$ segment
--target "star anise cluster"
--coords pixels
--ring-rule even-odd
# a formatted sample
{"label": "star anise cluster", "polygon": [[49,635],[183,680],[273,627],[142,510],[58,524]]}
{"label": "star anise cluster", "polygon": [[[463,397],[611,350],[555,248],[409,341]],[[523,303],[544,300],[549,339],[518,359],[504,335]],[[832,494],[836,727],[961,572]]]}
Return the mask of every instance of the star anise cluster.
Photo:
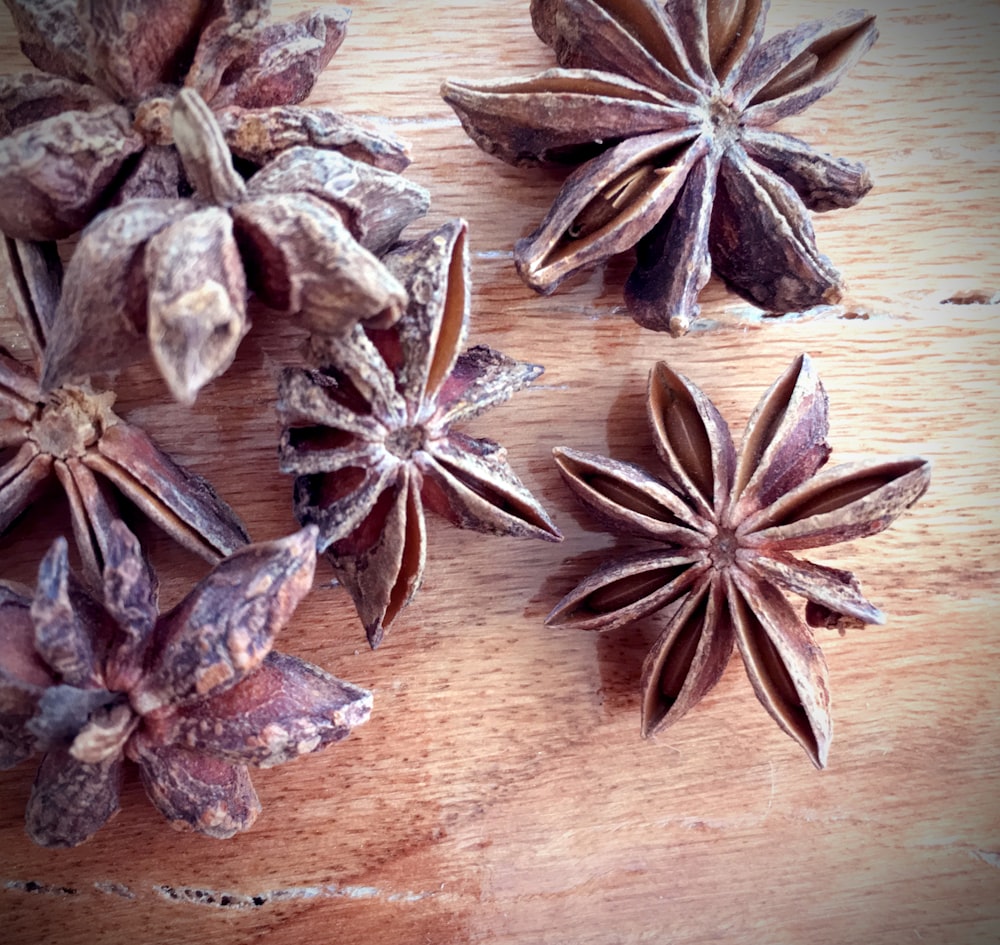
{"label": "star anise cluster", "polygon": [[280,764],[338,741],[370,716],[371,694],[297,658],[272,650],[274,636],[285,626],[312,583],[315,563],[315,529],[309,527],[283,540],[246,546],[222,562],[168,613],[158,614],[156,580],[134,535],[118,520],[110,523],[102,592],[94,596],[77,580],[68,566],[65,540],[57,540],[43,561],[33,598],[0,583],[0,767],[10,767],[43,750],[26,815],[27,832],[43,846],[73,846],[88,840],[117,810],[125,760],[136,763],[148,797],[173,826],[224,839],[251,827],[261,808],[247,769]]}
{"label": "star anise cluster", "polygon": [[340,332],[362,318],[389,324],[405,302],[401,288],[376,258],[428,204],[427,192],[397,175],[409,163],[405,145],[324,109],[298,105],[344,38],[349,11],[338,6],[304,14],[290,22],[270,22],[268,2],[215,0],[211,3],[145,4],[124,0],[92,5],[62,0],[39,4],[10,0],[23,48],[35,64],[49,72],[0,77],[0,231],[25,240],[54,240],[86,227],[66,272],[64,295],[51,329],[41,385],[46,391],[97,372],[117,370],[150,353],[175,399],[191,403],[203,386],[228,368],[249,325],[246,308],[249,292],[282,314],[299,316],[310,331]]}
{"label": "star anise cluster", "polygon": [[817,152],[801,140],[771,129],[778,120],[797,114],[831,90],[877,38],[872,14],[848,10],[829,20],[809,22],[764,41],[767,0],[671,0],[663,6],[652,0],[531,0],[534,30],[554,51],[560,67],[536,75],[487,83],[447,81],[441,91],[477,145],[509,163],[575,166],[540,227],[515,245],[514,258],[522,279],[539,292],[550,292],[569,275],[635,247],[637,262],[624,290],[627,307],[636,321],[649,328],[683,334],[700,311],[696,299],[713,271],[732,289],[770,313],[783,313],[838,300],[842,286],[839,273],[817,248],[809,213],[854,205],[871,187],[865,167]]}
{"label": "star anise cluster", "polygon": [[382,260],[408,291],[409,304],[399,322],[386,329],[357,326],[344,336],[314,338],[309,352],[314,369],[287,369],[282,377],[278,408],[284,427],[280,451],[282,470],[295,474],[295,512],[301,523],[314,523],[337,576],[352,595],[372,647],[379,645],[387,628],[415,595],[422,580],[426,555],[425,510],[433,510],[459,526],[483,532],[557,540],[562,537],[545,512],[509,466],[505,450],[492,440],[473,438],[451,427],[503,402],[543,372],[541,366],[520,362],[482,345],[464,351],[471,306],[466,222],[456,219],[418,239],[395,248]]}
{"label": "star anise cluster", "polygon": [[[405,289],[378,259],[428,206],[428,193],[397,175],[409,163],[405,145],[324,109],[298,106],[343,38],[349,11],[329,7],[282,24],[269,21],[267,0],[163,3],[8,0],[25,53],[43,72],[0,78],[0,218],[2,275],[34,364],[0,349],[0,530],[6,529],[54,478],[66,493],[83,565],[82,580],[69,570],[66,541],[58,540],[42,564],[35,594],[0,584],[0,768],[44,751],[27,813],[28,833],[41,845],[72,846],[89,838],[117,809],[123,765],[135,761],[149,797],[173,825],[224,838],[251,826],[260,808],[247,768],[276,765],[340,739],[370,714],[371,695],[289,655],[272,652],[273,640],[313,582],[317,529],[310,527],[283,541],[253,546],[237,516],[204,480],[174,463],[148,436],[113,413],[114,393],[96,386],[90,376],[123,368],[149,352],[176,399],[191,403],[203,385],[227,369],[246,330],[250,294],[319,335],[345,333],[360,320],[386,327],[398,319],[406,303]],[[182,543],[217,564],[213,572],[174,609],[158,614],[156,580],[135,537],[117,517],[117,491]],[[82,228],[76,245],[52,243]]]}
{"label": "star anise cluster", "polygon": [[249,326],[246,301],[249,288],[267,306],[286,315],[297,315],[311,331],[337,334],[361,319],[388,325],[399,316],[406,294],[377,258],[409,222],[427,211],[427,191],[397,175],[350,159],[336,152],[301,146],[286,150],[245,182],[233,167],[231,155],[211,111],[197,93],[183,89],[171,107],[175,145],[195,189],[191,197],[135,199],[101,213],[85,230],[67,268],[64,293],[55,315],[43,378],[45,388],[92,373],[124,367],[140,358],[148,348],[176,400],[192,403],[201,387],[229,367]]}
{"label": "star anise cluster", "polygon": [[[471,292],[467,225],[460,219],[402,243],[403,230],[428,210],[428,192],[398,175],[409,163],[404,144],[328,109],[301,105],[344,38],[349,10],[327,6],[287,21],[271,21],[269,0],[5,0],[35,72],[0,79],[0,265],[35,364],[0,351],[0,532],[55,479],[66,493],[83,569],[74,575],[63,538],[44,557],[34,592],[0,582],[0,769],[43,753],[26,815],[29,834],[43,846],[73,846],[91,837],[116,811],[125,763],[136,763],[148,796],[172,825],[224,838],[250,827],[261,808],[248,773],[326,747],[369,718],[371,694],[271,647],[312,584],[317,553],[325,553],[352,599],[373,649],[417,592],[425,575],[427,511],[477,532],[560,540],[560,532],[511,467],[504,447],[456,428],[530,384],[543,368],[468,342]],[[827,93],[875,40],[873,16],[855,10],[763,40],[767,0],[531,0],[535,32],[554,49],[560,67],[529,78],[486,84],[447,82],[443,92],[478,145],[509,162],[576,165],[543,224],[514,251],[527,284],[548,293],[570,274],[634,247],[638,258],[625,298],[640,324],[681,334],[698,313],[697,297],[713,270],[736,291],[774,313],[837,299],[841,277],[817,248],[809,213],[852,205],[871,187],[864,167],[824,155],[770,126]],[[554,608],[549,624],[607,630],[668,607],[667,626],[643,667],[642,730],[647,736],[674,722],[709,691],[738,647],[760,702],[820,767],[826,763],[831,731],[825,663],[809,628],[881,621],[850,573],[805,561],[793,552],[879,532],[928,488],[929,464],[918,457],[828,468],[827,398],[805,355],[768,390],[750,421],[739,454],[720,414],[697,386],[661,363],[650,376],[649,415],[665,474],[564,448],[554,451],[564,478],[603,525],[654,545],[598,570]],[[150,355],[173,397],[188,404],[230,365],[247,330],[250,297],[307,330],[306,368],[285,368],[278,393],[281,470],[294,475],[294,513],[304,528],[282,540],[252,546],[238,517],[203,479],[175,464],[147,435],[112,412],[115,395],[90,379]],[[156,578],[138,541],[118,517],[115,492],[216,566],[176,607],[160,614]],[[808,599],[803,622],[784,595],[790,591]]]}
{"label": "star anise cluster", "polygon": [[288,21],[271,21],[269,0],[180,0],[168,3],[109,0],[99,3],[78,3],[74,0],[4,0],[12,13],[23,52],[41,72],[0,75],[0,231],[28,240],[60,239],[80,229],[104,207],[135,197],[176,197],[186,190],[184,170],[172,145],[171,101],[182,87],[196,91],[208,104],[225,132],[228,145],[252,169],[294,145],[335,147],[354,157],[398,172],[409,163],[402,143],[352,122],[329,109],[299,106],[344,39],[351,11],[330,5]]}
{"label": "star anise cluster", "polygon": [[[641,682],[643,735],[652,735],[679,720],[717,684],[734,648],[738,648],[758,699],[783,730],[800,743],[817,766],[825,766],[831,737],[827,668],[810,626],[841,627],[883,622],[882,613],[865,599],[853,574],[796,557],[795,552],[865,537],[884,530],[925,492],[930,482],[930,462],[917,457],[849,463],[822,470],[828,458],[828,400],[809,358],[803,354],[766,392],[750,418],[738,453],[723,417],[700,388],[661,361],[650,374],[648,412],[654,443],[666,469],[657,477],[634,465],[569,449],[554,450],[559,469],[579,500],[610,531],[646,541],[649,547],[599,568],[556,606],[547,620],[551,626],[607,630],[671,607],[666,626],[644,662]],[[807,599],[804,623],[785,597],[787,591]]]}

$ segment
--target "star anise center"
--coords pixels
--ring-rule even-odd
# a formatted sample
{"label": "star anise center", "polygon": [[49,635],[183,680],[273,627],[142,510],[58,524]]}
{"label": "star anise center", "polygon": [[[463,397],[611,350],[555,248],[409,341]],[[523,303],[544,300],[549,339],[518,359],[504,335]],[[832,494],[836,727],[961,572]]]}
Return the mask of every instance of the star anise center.
{"label": "star anise center", "polygon": [[708,116],[712,136],[718,147],[723,150],[735,142],[739,135],[741,113],[734,105],[731,95],[715,96],[709,103],[708,110]]}
{"label": "star anise center", "polygon": [[724,571],[730,569],[736,565],[736,558],[740,543],[738,538],[733,529],[720,527],[712,541],[709,551],[709,557],[713,567],[717,571]]}
{"label": "star anise center", "polygon": [[423,426],[417,425],[400,427],[390,432],[385,441],[385,445],[390,453],[402,460],[409,460],[415,452],[425,448],[426,438],[426,432]]}
{"label": "star anise center", "polygon": [[89,764],[97,764],[121,752],[129,738],[139,723],[140,717],[133,709],[123,694],[117,693],[109,703],[92,712],[88,720],[74,740],[70,749],[75,758]]}
{"label": "star anise center", "polygon": [[64,387],[54,392],[40,408],[31,426],[30,437],[42,452],[63,459],[83,455],[100,439],[107,422],[113,395],[94,395],[79,387]]}
{"label": "star anise center", "polygon": [[140,103],[135,110],[133,126],[134,130],[140,133],[148,146],[165,146],[173,143],[173,132],[171,122],[171,109],[174,99],[162,96],[158,96],[146,100]]}

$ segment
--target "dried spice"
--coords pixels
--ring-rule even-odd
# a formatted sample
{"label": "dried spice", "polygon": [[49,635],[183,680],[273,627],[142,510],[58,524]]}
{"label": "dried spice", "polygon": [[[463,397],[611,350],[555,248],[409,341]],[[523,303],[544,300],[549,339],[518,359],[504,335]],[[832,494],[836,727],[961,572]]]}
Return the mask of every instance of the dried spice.
{"label": "dried spice", "polygon": [[43,372],[43,387],[47,389],[95,372],[116,369],[138,360],[148,348],[175,399],[190,404],[202,386],[228,368],[248,327],[246,305],[248,288],[273,310],[299,317],[312,332],[342,332],[360,319],[384,325],[397,319],[405,301],[405,291],[374,255],[393,243],[404,226],[427,211],[428,192],[394,173],[352,160],[336,152],[298,146],[284,152],[245,182],[233,168],[230,153],[210,109],[194,91],[183,90],[172,105],[174,140],[196,192],[192,198],[136,199],[102,213],[86,228],[67,268],[64,293],[56,314]]}
{"label": "dried spice", "polygon": [[340,740],[370,716],[371,694],[293,656],[272,651],[273,637],[286,625],[314,579],[316,529],[309,527],[283,540],[247,546],[223,561],[170,612],[158,615],[156,580],[134,535],[118,520],[111,524],[102,596],[91,597],[68,568],[65,540],[57,540],[43,561],[33,601],[0,586],[0,615],[4,646],[0,652],[0,760],[14,764],[33,749],[44,750],[26,813],[27,832],[43,846],[74,846],[91,837],[117,810],[125,758],[137,763],[148,797],[173,826],[224,839],[250,827],[261,809],[247,767],[272,767]]}
{"label": "dried spice", "polygon": [[60,239],[80,229],[103,208],[133,197],[176,197],[185,191],[186,181],[174,147],[169,113],[172,100],[182,86],[198,92],[217,116],[232,150],[253,170],[293,144],[335,149],[380,167],[400,171],[409,163],[405,144],[329,109],[299,106],[345,37],[350,10],[329,6],[284,22],[269,21],[270,3],[263,0],[193,0],[152,4],[126,0],[81,4],[68,0],[7,0],[25,56],[46,74],[26,73],[0,77],[0,231],[27,240]]}
{"label": "dried spice", "polygon": [[[110,524],[116,513],[106,487],[113,487],[181,544],[214,563],[250,541],[242,522],[205,479],[177,464],[142,430],[113,413],[114,393],[95,390],[90,384],[62,386],[43,394],[33,369],[0,350],[0,533],[32,503],[54,475],[67,494],[74,533],[88,582],[97,587],[107,559]],[[7,284],[15,312],[40,362],[59,295],[60,263],[50,244],[35,244],[0,238],[0,275]]]}
{"label": "dried spice", "polygon": [[39,701],[45,690],[54,681],[51,672],[35,651],[33,645],[33,627],[30,616],[30,589],[0,582],[0,770],[6,770],[29,758],[37,749],[36,738],[27,726],[37,710]]}
{"label": "dried spice", "polygon": [[[642,673],[642,732],[650,736],[675,722],[717,684],[736,644],[758,698],[782,729],[802,745],[817,767],[825,766],[831,735],[826,664],[809,626],[841,627],[884,622],[881,613],[863,597],[853,574],[795,557],[792,552],[865,537],[882,531],[927,490],[931,464],[920,457],[849,463],[820,471],[828,457],[828,399],[808,357],[801,355],[764,395],[750,419],[738,455],[726,423],[702,390],[661,362],[651,372],[647,405],[655,444],[667,473],[660,479],[634,465],[567,449],[554,451],[563,477],[586,508],[609,530],[653,542],[657,546],[601,567],[559,603],[548,618],[549,625],[609,630],[673,605],[666,627],[645,660]],[[786,590],[807,599],[805,625],[785,597]]]}
{"label": "dried spice", "polygon": [[697,296],[713,270],[733,290],[769,312],[782,313],[838,300],[841,276],[817,248],[809,213],[854,205],[871,187],[865,167],[819,153],[797,138],[769,129],[777,120],[799,113],[832,89],[877,38],[872,14],[848,10],[826,21],[812,21],[763,41],[767,0],[676,0],[662,7],[650,0],[531,0],[534,31],[555,51],[560,68],[523,78],[489,83],[446,81],[442,93],[480,148],[512,164],[576,165],[537,231],[515,244],[515,262],[524,281],[539,292],[551,292],[567,275],[635,247],[637,263],[625,287],[626,304],[635,320],[649,328],[683,334],[698,314]]}
{"label": "dried spice", "polygon": [[425,564],[425,509],[433,510],[458,526],[489,533],[559,540],[561,534],[509,466],[505,450],[496,443],[454,431],[452,426],[504,401],[543,372],[541,367],[512,359],[483,345],[463,351],[471,308],[466,223],[458,219],[388,254],[383,261],[408,290],[410,302],[399,323],[388,329],[357,328],[342,337],[313,338],[310,355],[316,370],[286,369],[281,380],[278,409],[284,426],[280,449],[281,470],[295,474],[295,513],[301,522],[319,525],[321,550],[326,550],[337,576],[351,593],[373,649],[419,588]]}

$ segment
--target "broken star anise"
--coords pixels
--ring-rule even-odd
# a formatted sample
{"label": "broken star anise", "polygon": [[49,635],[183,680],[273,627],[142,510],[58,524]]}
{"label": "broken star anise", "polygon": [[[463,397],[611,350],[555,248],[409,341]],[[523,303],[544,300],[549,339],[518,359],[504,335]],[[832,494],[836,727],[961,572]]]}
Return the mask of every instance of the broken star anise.
{"label": "broken star anise", "polygon": [[428,192],[398,175],[353,160],[335,152],[300,146],[286,150],[245,182],[233,167],[230,151],[211,111],[195,91],[182,90],[171,107],[175,143],[196,193],[190,198],[135,199],[103,212],[87,226],[67,268],[63,297],[57,309],[42,379],[46,389],[91,373],[125,367],[149,351],[175,399],[190,404],[204,384],[227,370],[248,327],[246,303],[249,288],[270,308],[299,317],[312,332],[341,332],[360,319],[388,325],[398,317],[406,298],[403,289],[377,258],[409,222],[427,211]]}
{"label": "broken star anise", "polygon": [[656,448],[667,469],[660,479],[634,465],[562,448],[554,451],[560,470],[577,497],[609,530],[653,542],[658,546],[601,567],[558,604],[548,618],[549,625],[597,629],[615,628],[674,604],[665,629],[645,660],[642,673],[642,733],[650,736],[675,722],[718,683],[735,645],[741,654],[756,695],[781,728],[802,745],[817,767],[826,763],[831,734],[826,665],[811,630],[794,611],[783,593],[789,591],[807,599],[807,624],[831,627],[883,622],[882,614],[864,598],[852,574],[797,558],[792,552],[879,533],[922,495],[929,485],[930,464],[921,457],[850,463],[819,471],[829,456],[827,397],[808,357],[803,355],[766,392],[750,419],[738,455],[725,420],[699,388],[661,362],[651,372],[647,407]]}
{"label": "broken star anise", "polygon": [[117,810],[125,759],[136,762],[148,797],[173,826],[224,839],[250,827],[261,809],[247,769],[281,764],[341,739],[371,714],[371,694],[293,656],[272,651],[273,637],[285,626],[312,583],[315,563],[315,528],[307,528],[283,540],[247,546],[224,560],[169,613],[158,615],[156,580],[134,535],[117,519],[110,528],[102,595],[90,596],[68,568],[65,540],[58,539],[42,562],[33,601],[0,585],[0,760],[12,765],[34,750],[44,750],[25,817],[29,836],[43,846],[74,846],[90,838]]}
{"label": "broken star anise", "polygon": [[442,92],[469,134],[484,150],[513,164],[577,164],[538,230],[515,245],[514,258],[522,278],[537,291],[549,292],[571,273],[635,247],[638,261],[625,287],[626,304],[635,321],[650,328],[682,335],[699,312],[697,297],[713,270],[734,290],[771,313],[794,311],[840,298],[840,275],[817,249],[809,212],[854,205],[872,186],[864,166],[816,152],[799,139],[769,129],[779,120],[798,113],[832,89],[877,38],[872,14],[849,10],[829,20],[810,22],[763,41],[767,0],[673,0],[662,7],[653,0],[531,0],[532,22],[539,37],[553,48],[561,67],[528,77],[491,83],[445,82]]}
{"label": "broken star anise", "polygon": [[398,324],[386,330],[357,327],[344,337],[313,339],[310,356],[317,370],[286,369],[281,379],[278,408],[284,427],[280,449],[281,470],[296,474],[294,509],[300,521],[319,525],[321,550],[325,549],[339,579],[351,593],[372,647],[378,646],[387,628],[414,596],[421,582],[425,563],[425,509],[431,509],[459,526],[490,533],[558,540],[562,536],[507,463],[506,450],[491,440],[471,438],[451,427],[502,402],[543,372],[540,366],[519,362],[482,345],[460,353],[467,335],[470,305],[469,264],[465,221],[456,220],[387,254],[383,261],[408,289],[410,302]]}
{"label": "broken star anise", "polygon": [[[35,500],[54,474],[68,497],[73,529],[88,583],[98,587],[107,556],[108,529],[116,511],[104,485],[111,485],[182,545],[214,562],[250,541],[242,522],[205,479],[177,464],[143,431],[113,413],[114,392],[95,390],[89,383],[62,386],[43,394],[33,367],[9,356],[0,346],[0,534]],[[34,244],[0,237],[0,280],[7,284],[14,311],[37,361],[41,361],[59,293],[61,267],[52,243]]]}
{"label": "broken star anise", "polygon": [[350,10],[333,6],[302,14],[293,20],[272,22],[268,0],[178,0],[161,3],[126,0],[79,3],[74,0],[7,0],[25,56],[46,74],[26,73],[0,76],[0,231],[26,240],[61,239],[82,228],[99,210],[133,197],[177,197],[187,187],[173,142],[169,113],[171,101],[182,87],[198,92],[216,115],[232,151],[253,169],[294,144],[337,149],[350,156],[399,172],[408,164],[406,147],[399,141],[357,124],[330,109],[299,106],[345,37]]}

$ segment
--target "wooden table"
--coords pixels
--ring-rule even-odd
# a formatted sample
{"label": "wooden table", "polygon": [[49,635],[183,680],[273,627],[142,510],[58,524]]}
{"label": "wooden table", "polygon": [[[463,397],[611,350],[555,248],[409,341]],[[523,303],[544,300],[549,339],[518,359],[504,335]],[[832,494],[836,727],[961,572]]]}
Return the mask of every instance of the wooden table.
{"label": "wooden table", "polygon": [[[125,784],[121,813],[88,844],[68,852],[36,849],[23,834],[22,815],[34,772],[30,763],[0,776],[0,939],[8,943],[251,942],[362,945],[436,943],[753,943],[815,945],[996,942],[1000,937],[1000,638],[997,625],[1000,296],[997,3],[976,0],[945,4],[874,0],[882,38],[838,90],[786,126],[823,149],[868,162],[877,187],[858,207],[816,217],[820,243],[849,281],[842,306],[769,320],[713,281],[703,295],[705,320],[680,341],[641,330],[622,312],[620,286],[629,265],[615,261],[544,299],[525,289],[512,268],[509,248],[538,222],[559,187],[554,174],[509,168],[478,151],[437,93],[442,77],[497,78],[541,70],[554,62],[529,25],[526,2],[358,0],[348,37],[313,96],[355,114],[380,115],[413,144],[410,176],[433,192],[433,211],[418,231],[460,214],[470,221],[475,288],[472,340],[548,366],[540,382],[468,427],[505,443],[513,464],[566,534],[562,545],[485,537],[431,521],[426,585],[377,652],[370,652],[345,591],[331,588],[326,565],[279,645],[375,692],[374,718],[338,747],[254,777],[265,811],[252,831],[227,843],[172,832],[150,806],[134,775]],[[656,466],[642,409],[645,380],[653,361],[664,358],[704,387],[738,432],[764,389],[801,350],[812,353],[831,398],[834,460],[865,454],[924,454],[935,462],[931,492],[883,536],[819,552],[822,561],[853,569],[889,619],[885,626],[819,636],[830,667],[836,734],[828,770],[820,773],[759,707],[737,658],[705,702],[666,735],[644,742],[638,735],[637,675],[659,620],[603,635],[549,630],[541,622],[552,605],[615,546],[579,512],[549,456],[562,443]],[[181,460],[211,479],[262,540],[291,532],[290,481],[275,469],[274,383],[281,365],[297,361],[301,329],[259,313],[233,368],[189,409],[171,403],[149,365],[129,369],[120,381],[120,409]],[[0,540],[0,576],[32,583],[41,555],[66,523],[64,508],[34,509]],[[206,568],[151,528],[142,533],[160,573],[164,605],[177,601]],[[770,30],[836,11],[841,2],[775,0]],[[3,10],[0,65],[6,72],[24,66]],[[307,4],[274,4],[281,17]]]}

